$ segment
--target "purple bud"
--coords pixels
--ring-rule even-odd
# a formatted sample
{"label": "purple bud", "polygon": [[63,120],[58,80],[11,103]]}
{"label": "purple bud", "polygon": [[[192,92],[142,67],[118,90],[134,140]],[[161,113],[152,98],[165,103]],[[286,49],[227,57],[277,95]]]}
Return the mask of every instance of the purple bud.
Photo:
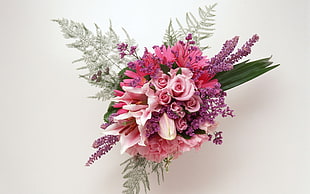
{"label": "purple bud", "polygon": [[127,54],[124,52],[120,52],[120,57],[121,59],[125,57],[124,56]]}
{"label": "purple bud", "polygon": [[92,74],[91,81],[93,81],[97,80],[97,75],[95,73],[93,76]]}
{"label": "purple bud", "polygon": [[121,52],[126,51],[128,46],[128,44],[122,43],[121,44],[117,44],[117,49]]}
{"label": "purple bud", "polygon": [[192,40],[192,34],[190,32],[185,39],[188,40]]}
{"label": "purple bud", "polygon": [[214,141],[213,139],[213,143],[217,145],[221,145],[223,142],[223,138],[221,134],[222,134],[222,131],[218,132],[215,132],[214,136],[215,135]]}
{"label": "purple bud", "polygon": [[134,62],[130,62],[126,65],[131,69],[136,69],[136,64]]}
{"label": "purple bud", "polygon": [[135,46],[131,46],[130,50],[129,55],[131,55],[135,53],[137,47]]}

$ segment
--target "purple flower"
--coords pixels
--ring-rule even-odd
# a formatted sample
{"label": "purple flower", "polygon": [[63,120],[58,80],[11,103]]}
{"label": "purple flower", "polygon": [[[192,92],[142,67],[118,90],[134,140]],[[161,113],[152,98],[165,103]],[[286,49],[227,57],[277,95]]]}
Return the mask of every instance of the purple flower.
{"label": "purple flower", "polygon": [[226,41],[221,50],[218,54],[211,58],[210,61],[209,65],[205,67],[205,70],[208,70],[210,74],[215,74],[224,71],[228,71],[232,69],[233,68],[233,64],[237,62],[242,58],[246,56],[251,53],[251,48],[254,44],[254,43],[258,41],[259,37],[255,33],[242,47],[242,48],[237,50],[237,52],[232,54],[238,42],[239,38],[240,37],[236,36],[232,39]]}
{"label": "purple flower", "polygon": [[128,44],[122,43],[121,44],[117,44],[117,49],[121,52],[126,51],[128,47]]}
{"label": "purple flower", "polygon": [[185,39],[188,40],[192,40],[192,34],[191,33],[187,35]]}
{"label": "purple flower", "polygon": [[240,60],[242,58],[246,56],[251,53],[251,48],[254,44],[255,43],[259,40],[259,36],[256,34],[254,35],[243,45],[241,49],[238,49],[238,51],[230,56],[229,58],[225,60],[226,63],[230,63],[233,64]]}
{"label": "purple flower", "polygon": [[221,145],[223,142],[223,138],[221,134],[222,134],[222,131],[218,132],[217,132],[213,135],[215,135],[215,137],[213,141],[213,143],[217,145]]}
{"label": "purple flower", "polygon": [[131,46],[130,50],[129,55],[132,55],[136,52],[137,46]]}
{"label": "purple flower", "polygon": [[126,55],[126,53],[124,52],[120,52],[120,57],[121,59],[125,57]]}
{"label": "purple flower", "polygon": [[97,148],[97,151],[93,154],[91,155],[89,159],[85,165],[88,166],[89,166],[94,163],[94,161],[99,159],[103,155],[104,155],[109,152],[112,148],[114,144],[119,141],[119,136],[111,135],[108,135],[101,137],[94,141],[93,146],[93,148]]}

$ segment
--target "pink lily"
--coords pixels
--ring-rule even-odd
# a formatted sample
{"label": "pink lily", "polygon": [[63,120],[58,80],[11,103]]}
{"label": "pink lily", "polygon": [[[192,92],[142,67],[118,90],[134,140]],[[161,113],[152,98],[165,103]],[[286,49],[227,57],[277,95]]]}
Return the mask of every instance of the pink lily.
{"label": "pink lily", "polygon": [[117,122],[112,124],[105,129],[103,133],[106,135],[120,135],[121,150],[121,154],[122,154],[129,148],[139,143],[140,143],[141,139],[139,129],[138,131],[138,126],[136,123],[134,118],[132,116],[131,118],[123,120]]}

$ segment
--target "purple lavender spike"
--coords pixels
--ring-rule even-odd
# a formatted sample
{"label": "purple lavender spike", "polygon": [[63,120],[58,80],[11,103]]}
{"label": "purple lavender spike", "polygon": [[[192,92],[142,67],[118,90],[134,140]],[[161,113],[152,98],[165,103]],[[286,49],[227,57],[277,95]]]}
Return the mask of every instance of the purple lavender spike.
{"label": "purple lavender spike", "polygon": [[219,72],[231,70],[232,68],[232,64],[227,62],[225,62],[225,59],[232,53],[236,46],[240,37],[236,36],[233,39],[229,40],[228,40],[224,43],[222,48],[220,52],[216,55],[210,59],[210,63],[208,67],[207,68],[211,74],[215,74]]}
{"label": "purple lavender spike", "polygon": [[259,36],[256,34],[255,34],[243,45],[241,49],[238,49],[238,51],[230,56],[229,58],[224,61],[227,63],[234,64],[242,58],[246,56],[251,53],[251,47],[259,40]]}
{"label": "purple lavender spike", "polygon": [[119,136],[111,135],[108,135],[101,137],[96,140],[95,141],[92,146],[94,147],[92,148],[97,148],[97,151],[93,154],[91,155],[89,159],[85,165],[88,166],[89,166],[94,163],[94,161],[99,159],[103,155],[104,155],[109,152],[112,148],[114,144],[119,141]]}

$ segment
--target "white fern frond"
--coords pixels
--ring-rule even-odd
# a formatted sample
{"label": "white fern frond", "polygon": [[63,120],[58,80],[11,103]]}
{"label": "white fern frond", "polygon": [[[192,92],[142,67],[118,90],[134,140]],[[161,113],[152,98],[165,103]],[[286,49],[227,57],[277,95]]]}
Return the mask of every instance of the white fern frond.
{"label": "white fern frond", "polygon": [[[198,9],[199,17],[199,19],[191,13],[190,12],[186,13],[185,20],[186,24],[184,28],[183,24],[177,19],[176,18],[176,22],[178,26],[178,30],[171,32],[171,28],[172,30],[173,28],[171,20],[165,34],[164,39],[165,44],[171,45],[175,44],[178,40],[185,40],[185,38],[188,34],[192,34],[193,39],[196,43],[197,46],[201,46],[201,42],[206,39],[212,36],[215,29],[213,27],[215,24],[215,18],[214,20],[215,12],[215,8],[216,4],[212,4],[214,5],[207,6]],[[201,49],[203,50],[209,47],[207,46],[202,46]]]}
{"label": "white fern frond", "polygon": [[[111,22],[108,31],[103,34],[101,30],[95,23],[95,34],[86,28],[84,24],[72,21],[65,19],[53,20],[59,24],[65,38],[74,40],[75,41],[67,45],[68,47],[77,49],[83,53],[82,58],[73,61],[73,63],[84,62],[83,66],[78,68],[78,70],[85,69],[88,71],[84,74],[80,75],[80,77],[85,78],[90,84],[104,89],[94,96],[101,100],[106,100],[112,97],[113,91],[117,87],[117,83],[119,83],[119,79],[118,72],[126,67],[127,63],[132,59],[127,56],[121,59],[119,55],[119,51],[117,49],[117,44],[121,43],[120,39],[113,29]],[[130,47],[132,42],[133,44],[134,40],[130,39],[128,34],[126,31],[127,40],[123,42],[126,42]]]}

